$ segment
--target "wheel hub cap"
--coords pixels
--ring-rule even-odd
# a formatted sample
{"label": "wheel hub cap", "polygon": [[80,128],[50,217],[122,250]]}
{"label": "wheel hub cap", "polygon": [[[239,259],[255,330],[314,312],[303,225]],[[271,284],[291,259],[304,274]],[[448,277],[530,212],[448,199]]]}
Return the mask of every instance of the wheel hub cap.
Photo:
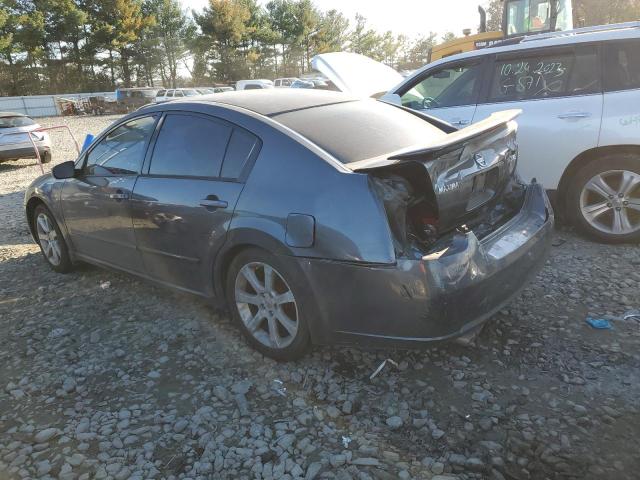
{"label": "wheel hub cap", "polygon": [[236,278],[235,285],[235,299],[239,314],[244,324],[253,337],[267,347],[278,349],[284,348],[291,344],[297,334],[298,326],[298,309],[293,293],[283,277],[270,265],[260,262],[252,262],[241,268]]}
{"label": "wheel hub cap", "polygon": [[580,202],[580,207],[583,217],[590,226],[604,233],[612,235],[626,235],[640,230],[640,174],[626,170],[613,170],[598,174],[586,183],[581,193]]}
{"label": "wheel hub cap", "polygon": [[60,264],[62,255],[59,240],[55,229],[53,223],[45,213],[40,213],[36,219],[36,229],[39,243],[44,254],[47,259],[52,265],[57,266]]}

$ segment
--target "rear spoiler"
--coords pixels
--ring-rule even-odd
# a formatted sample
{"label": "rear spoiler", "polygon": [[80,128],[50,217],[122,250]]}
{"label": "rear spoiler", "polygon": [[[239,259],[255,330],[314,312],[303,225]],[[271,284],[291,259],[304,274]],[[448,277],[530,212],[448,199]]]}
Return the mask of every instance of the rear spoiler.
{"label": "rear spoiler", "polygon": [[457,130],[449,134],[422,148],[410,150],[406,149],[384,155],[347,164],[344,165],[353,171],[364,171],[392,165],[407,160],[425,160],[433,156],[439,156],[453,148],[457,148],[471,140],[492,131],[500,128],[507,123],[517,118],[523,110],[515,109],[497,112],[492,114],[487,118],[463,129]]}

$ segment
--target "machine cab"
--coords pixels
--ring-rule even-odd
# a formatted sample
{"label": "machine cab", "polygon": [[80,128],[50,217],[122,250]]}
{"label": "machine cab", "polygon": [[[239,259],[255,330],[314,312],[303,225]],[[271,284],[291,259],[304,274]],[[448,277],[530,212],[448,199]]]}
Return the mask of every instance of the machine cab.
{"label": "machine cab", "polygon": [[503,17],[503,32],[506,38],[514,36],[518,36],[563,30],[571,30],[573,27],[573,16],[571,0],[506,0],[505,3]]}

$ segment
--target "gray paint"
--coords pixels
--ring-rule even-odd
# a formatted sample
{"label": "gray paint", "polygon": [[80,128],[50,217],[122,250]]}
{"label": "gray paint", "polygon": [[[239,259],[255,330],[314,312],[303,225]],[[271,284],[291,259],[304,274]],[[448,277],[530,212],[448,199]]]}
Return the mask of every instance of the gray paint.
{"label": "gray paint", "polygon": [[[48,174],[39,178],[25,191],[26,210],[35,199],[45,202],[60,225],[74,258],[122,269],[167,285],[220,301],[223,297],[224,267],[235,248],[250,245],[268,249],[290,265],[296,284],[305,285],[306,302],[315,307],[309,320],[313,340],[317,342],[417,339],[436,339],[458,334],[500,306],[526,282],[525,274],[530,274],[544,261],[553,219],[542,188],[530,186],[528,206],[494,237],[478,241],[473,234],[447,236],[437,248],[449,252],[437,258],[396,259],[384,208],[372,189],[368,174],[350,171],[306,139],[265,116],[240,106],[214,104],[207,101],[173,102],[145,108],[120,120],[118,124],[139,115],[165,111],[190,111],[214,116],[253,132],[263,143],[249,175],[237,181],[163,178],[142,174],[129,177],[54,179]],[[227,202],[227,207],[210,209],[199,204],[210,195]],[[109,199],[109,191],[128,193],[129,199]],[[148,153],[143,170],[148,166]]]}

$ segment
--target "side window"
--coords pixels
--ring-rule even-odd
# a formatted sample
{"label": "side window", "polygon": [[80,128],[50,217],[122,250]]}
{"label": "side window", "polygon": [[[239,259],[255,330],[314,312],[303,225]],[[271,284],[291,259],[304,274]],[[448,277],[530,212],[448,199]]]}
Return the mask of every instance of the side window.
{"label": "side window", "polygon": [[174,93],[174,97],[182,97],[184,96],[183,91],[180,90],[176,90]]}
{"label": "side window", "polygon": [[633,40],[625,42],[605,43],[604,66],[605,89],[608,91],[616,91],[634,89],[640,89],[640,40]]}
{"label": "side window", "polygon": [[174,90],[168,90],[166,94],[167,97],[173,97],[174,94]]}
{"label": "side window", "polygon": [[555,53],[535,54],[528,54],[524,51],[522,57],[497,60],[494,65],[489,101],[494,102],[527,100],[572,95],[581,95],[601,91],[600,72],[597,52],[594,47],[580,47],[575,51],[564,51]]}
{"label": "side window", "polygon": [[219,177],[222,162],[232,129],[229,125],[214,120],[199,116],[178,114],[169,114],[165,118],[154,147],[149,173],[155,175],[209,177]]}
{"label": "side window", "polygon": [[401,97],[403,106],[415,109],[426,109],[470,105],[475,104],[476,87],[480,79],[481,63],[447,66],[429,74]]}
{"label": "side window", "polygon": [[241,128],[234,128],[233,132],[229,141],[220,177],[232,179],[238,179],[242,174],[248,162],[258,151],[260,147],[260,142],[256,136]]}
{"label": "side window", "polygon": [[138,174],[144,159],[147,143],[154,129],[156,118],[151,116],[147,116],[130,121],[114,129],[93,148],[88,154],[84,170],[85,175],[125,175]]}
{"label": "side window", "polygon": [[247,90],[256,89],[260,89],[264,88],[260,85],[256,84],[246,84],[244,89]]}
{"label": "side window", "polygon": [[159,90],[157,94],[156,95],[157,97],[161,97],[165,95],[165,90]]}

